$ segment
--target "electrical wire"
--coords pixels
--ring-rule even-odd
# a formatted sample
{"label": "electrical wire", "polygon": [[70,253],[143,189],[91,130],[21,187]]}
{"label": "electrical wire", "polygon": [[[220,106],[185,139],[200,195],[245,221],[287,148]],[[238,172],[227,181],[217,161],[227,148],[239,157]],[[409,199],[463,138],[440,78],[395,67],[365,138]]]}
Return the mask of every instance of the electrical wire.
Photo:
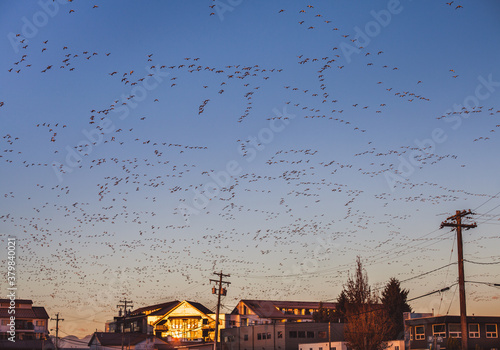
{"label": "electrical wire", "polygon": [[451,308],[452,303],[455,297],[457,289],[458,289],[458,283],[457,286],[456,286],[452,297],[450,301],[450,302],[446,315],[448,315]]}
{"label": "electrical wire", "polygon": [[498,192],[498,193],[491,197],[483,203],[474,209],[473,211],[477,211],[476,210],[490,201],[495,198],[497,198],[498,195],[500,195],[500,192]]}
{"label": "electrical wire", "polygon": [[[453,254],[456,237],[456,235],[454,235],[454,239],[453,241],[451,250],[450,255],[449,262],[451,263],[452,256]],[[438,310],[438,314],[440,313],[440,309],[442,304],[443,298],[444,295],[441,295],[440,303],[439,306]],[[445,283],[448,283],[447,279],[448,277],[449,269],[447,269],[446,274],[445,280],[444,278]]]}
{"label": "electrical wire", "polygon": [[443,288],[439,290],[434,291],[420,296],[412,298],[407,300],[408,302],[411,301],[424,297],[437,293],[443,292],[448,290],[455,285],[459,283],[455,283],[447,287]]}
{"label": "electrical wire", "polygon": [[465,259],[463,260],[466,262],[468,262],[473,264],[486,265],[491,265],[500,264],[500,261],[494,262],[478,262],[472,261]]}

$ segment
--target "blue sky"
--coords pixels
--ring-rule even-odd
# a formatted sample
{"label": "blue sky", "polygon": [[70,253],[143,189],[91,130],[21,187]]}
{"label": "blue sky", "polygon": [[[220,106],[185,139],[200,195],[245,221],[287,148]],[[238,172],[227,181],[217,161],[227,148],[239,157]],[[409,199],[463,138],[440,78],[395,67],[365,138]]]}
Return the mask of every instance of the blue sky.
{"label": "blue sky", "polygon": [[[467,280],[498,284],[498,265],[474,264],[498,262],[499,182],[498,178],[500,49],[494,42],[500,33],[498,2],[446,1],[285,1],[73,1],[7,2],[0,4],[0,58],[1,178],[2,210],[0,225],[3,243],[8,236],[18,238],[18,297],[28,298],[65,318],[63,332],[83,336],[103,327],[115,314],[117,301],[127,296],[138,307],[166,300],[196,300],[212,308],[215,304],[208,281],[214,271],[229,273],[231,282],[224,304],[228,313],[240,299],[335,300],[360,254],[372,285],[381,286],[392,276],[405,280],[456,261],[454,234],[438,225],[457,210],[474,209],[478,228],[464,233],[465,247]],[[456,280],[456,264],[404,283],[412,298],[453,284]],[[469,313],[497,315],[498,288],[472,283],[467,286]],[[458,295],[452,290],[414,301],[413,308],[419,312],[458,313]]]}

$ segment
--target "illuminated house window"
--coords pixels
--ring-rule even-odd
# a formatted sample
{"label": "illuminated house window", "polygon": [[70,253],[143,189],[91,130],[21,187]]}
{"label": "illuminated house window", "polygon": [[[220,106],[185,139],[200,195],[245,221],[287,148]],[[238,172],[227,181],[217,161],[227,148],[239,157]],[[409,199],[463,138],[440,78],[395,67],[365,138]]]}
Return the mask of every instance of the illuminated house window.
{"label": "illuminated house window", "polygon": [[425,338],[425,330],[424,326],[416,326],[415,329],[415,340],[424,340]]}
{"label": "illuminated house window", "polygon": [[469,338],[478,338],[480,337],[480,333],[479,324],[469,324]]}
{"label": "illuminated house window", "polygon": [[440,337],[446,337],[446,328],[445,324],[434,324],[436,325],[432,325],[433,332],[433,336]]}
{"label": "illuminated house window", "polygon": [[170,329],[172,337],[179,339],[193,339],[200,338],[201,335],[199,331],[200,327],[198,319],[192,318],[175,318],[170,320]]}
{"label": "illuminated house window", "polygon": [[485,325],[486,331],[486,338],[496,338],[498,337],[497,326],[496,324],[487,324]]}

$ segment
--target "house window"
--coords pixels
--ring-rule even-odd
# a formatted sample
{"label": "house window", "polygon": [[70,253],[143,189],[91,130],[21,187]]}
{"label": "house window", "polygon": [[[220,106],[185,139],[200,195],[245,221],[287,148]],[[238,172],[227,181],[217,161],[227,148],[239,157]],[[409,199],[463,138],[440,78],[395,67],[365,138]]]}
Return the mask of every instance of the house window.
{"label": "house window", "polygon": [[248,334],[244,334],[244,341],[248,341],[249,337],[248,338]]}
{"label": "house window", "polygon": [[487,324],[485,325],[486,331],[486,338],[497,338],[498,336],[497,329],[497,325],[495,324]]}
{"label": "house window", "polygon": [[461,338],[461,325],[459,324],[449,324],[448,327],[449,337],[457,338]]}
{"label": "house window", "polygon": [[314,332],[312,331],[307,331],[307,338],[314,338]]}
{"label": "house window", "polygon": [[469,338],[479,338],[480,336],[479,324],[469,324]]}
{"label": "house window", "polygon": [[259,333],[257,335],[257,340],[261,340],[262,339],[262,335],[263,334]]}
{"label": "house window", "polygon": [[331,347],[330,350],[336,350],[336,347]]}
{"label": "house window", "polygon": [[304,331],[298,331],[298,338],[306,338],[306,332]]}
{"label": "house window", "polygon": [[446,328],[445,324],[434,324],[436,325],[432,325],[433,332],[433,336],[438,337],[446,337]]}
{"label": "house window", "polygon": [[1,325],[4,326],[8,324],[9,322],[9,321],[5,319],[6,320],[1,320]]}
{"label": "house window", "polygon": [[319,347],[319,350],[323,350],[323,348],[321,347]]}
{"label": "house window", "polygon": [[282,331],[278,331],[277,333],[277,337],[280,339],[282,339],[283,335],[283,332]]}
{"label": "house window", "polygon": [[271,339],[271,333],[267,333],[267,339]]}
{"label": "house window", "polygon": [[415,329],[415,340],[425,340],[425,330],[424,326],[416,326]]}
{"label": "house window", "polygon": [[409,328],[410,334],[410,341],[414,340],[413,339],[413,331],[412,327]]}
{"label": "house window", "polygon": [[327,337],[327,332],[325,331],[318,331],[318,337],[324,339],[328,338]]}
{"label": "house window", "polygon": [[45,321],[43,320],[37,320],[36,322],[36,326],[45,326]]}
{"label": "house window", "polygon": [[290,331],[289,334],[289,338],[297,338],[297,331]]}
{"label": "house window", "polygon": [[394,349],[395,350],[399,350],[399,346],[395,346]]}

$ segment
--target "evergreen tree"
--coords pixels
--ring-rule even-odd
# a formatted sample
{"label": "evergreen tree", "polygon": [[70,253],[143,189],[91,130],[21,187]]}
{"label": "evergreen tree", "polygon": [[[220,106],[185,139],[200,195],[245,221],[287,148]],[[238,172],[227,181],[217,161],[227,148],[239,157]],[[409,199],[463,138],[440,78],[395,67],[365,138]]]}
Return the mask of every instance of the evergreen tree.
{"label": "evergreen tree", "polygon": [[385,341],[390,330],[391,324],[384,307],[380,304],[378,296],[372,292],[371,288],[368,283],[368,278],[365,270],[363,269],[360,257],[358,255],[356,270],[354,276],[349,275],[343,290],[338,299],[344,306],[345,324],[345,338],[349,345],[354,350],[383,350],[387,345]]}
{"label": "evergreen tree", "polygon": [[395,278],[391,278],[383,290],[381,300],[387,312],[391,325],[391,330],[387,336],[386,340],[391,340],[404,339],[404,326],[403,313],[412,311],[410,306],[407,302],[407,298],[409,291],[405,289],[401,289],[400,282]]}

